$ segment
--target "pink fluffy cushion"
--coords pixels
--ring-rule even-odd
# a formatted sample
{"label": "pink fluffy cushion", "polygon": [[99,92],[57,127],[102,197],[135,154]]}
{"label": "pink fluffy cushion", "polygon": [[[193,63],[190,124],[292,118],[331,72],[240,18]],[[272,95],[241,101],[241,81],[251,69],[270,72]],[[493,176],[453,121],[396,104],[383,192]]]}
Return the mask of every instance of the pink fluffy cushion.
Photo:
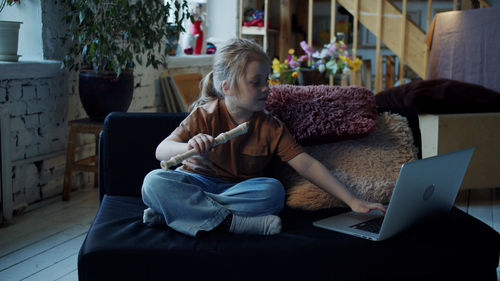
{"label": "pink fluffy cushion", "polygon": [[323,85],[311,86],[278,85],[270,87],[270,93],[266,103],[266,110],[285,123],[287,127],[298,143],[305,144],[319,144],[338,140],[355,138],[364,136],[374,129],[377,117],[377,112],[373,93],[368,89],[357,86],[329,86]]}

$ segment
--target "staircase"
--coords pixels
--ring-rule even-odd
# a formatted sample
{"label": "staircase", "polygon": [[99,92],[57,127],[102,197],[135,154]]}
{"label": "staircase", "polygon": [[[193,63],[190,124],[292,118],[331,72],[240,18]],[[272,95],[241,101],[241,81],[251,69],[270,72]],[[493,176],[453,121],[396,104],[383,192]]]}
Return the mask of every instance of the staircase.
{"label": "staircase", "polygon": [[[402,57],[402,49],[404,49],[404,56],[406,64],[422,78],[426,78],[427,56],[427,46],[425,42],[426,33],[409,19],[406,19],[406,38],[404,47],[402,47],[402,22],[403,14],[390,0],[383,0],[381,41],[399,57]],[[378,22],[377,7],[377,0],[337,0],[337,2],[354,15],[355,11],[355,2],[359,1],[359,21],[377,37],[380,37],[377,27]]]}

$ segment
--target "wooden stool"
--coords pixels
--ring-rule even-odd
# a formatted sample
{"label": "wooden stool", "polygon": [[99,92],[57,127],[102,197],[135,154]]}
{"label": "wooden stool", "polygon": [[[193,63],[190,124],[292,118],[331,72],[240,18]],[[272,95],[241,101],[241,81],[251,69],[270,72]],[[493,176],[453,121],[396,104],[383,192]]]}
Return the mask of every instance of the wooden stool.
{"label": "wooden stool", "polygon": [[[87,119],[74,120],[69,122],[70,129],[68,141],[65,172],[63,190],[63,200],[66,201],[70,199],[70,193],[72,186],[72,179],[74,171],[94,172],[94,186],[97,186],[98,182],[98,152],[99,134],[103,127],[103,123],[101,122],[93,121],[87,118]],[[76,161],[75,160],[75,151],[77,143],[77,138],[78,134],[93,134],[95,137],[95,155]]]}

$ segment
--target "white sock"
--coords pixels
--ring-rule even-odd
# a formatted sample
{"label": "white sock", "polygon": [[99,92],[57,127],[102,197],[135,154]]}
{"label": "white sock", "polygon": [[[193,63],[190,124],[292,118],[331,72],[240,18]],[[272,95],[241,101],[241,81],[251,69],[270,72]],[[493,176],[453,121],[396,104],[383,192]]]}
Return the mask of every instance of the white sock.
{"label": "white sock", "polygon": [[251,234],[268,235],[272,235],[277,234],[281,232],[281,218],[275,215],[271,215],[255,217],[246,217],[235,215],[233,214],[231,225],[229,231],[233,233],[242,234]]}
{"label": "white sock", "polygon": [[165,221],[162,215],[155,212],[150,208],[148,208],[144,210],[143,217],[143,223],[148,224],[158,225],[161,224],[165,224]]}

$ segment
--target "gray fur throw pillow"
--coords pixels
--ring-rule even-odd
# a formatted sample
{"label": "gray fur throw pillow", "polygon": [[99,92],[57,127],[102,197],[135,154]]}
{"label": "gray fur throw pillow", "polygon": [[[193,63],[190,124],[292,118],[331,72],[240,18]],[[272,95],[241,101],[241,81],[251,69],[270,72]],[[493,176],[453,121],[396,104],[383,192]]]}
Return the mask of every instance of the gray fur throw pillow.
{"label": "gray fur throw pillow", "polygon": [[[334,142],[320,145],[304,146],[305,151],[325,165],[337,179],[343,183],[349,190],[359,198],[374,202],[387,203],[390,198],[402,164],[417,159],[417,150],[413,143],[413,135],[405,117],[395,114],[381,113],[376,124],[376,129],[363,138]],[[281,180],[287,190],[287,196],[286,203],[289,207],[307,210],[314,210],[335,207],[347,207],[344,203],[314,185],[299,175],[289,167],[281,170],[277,177]]]}

